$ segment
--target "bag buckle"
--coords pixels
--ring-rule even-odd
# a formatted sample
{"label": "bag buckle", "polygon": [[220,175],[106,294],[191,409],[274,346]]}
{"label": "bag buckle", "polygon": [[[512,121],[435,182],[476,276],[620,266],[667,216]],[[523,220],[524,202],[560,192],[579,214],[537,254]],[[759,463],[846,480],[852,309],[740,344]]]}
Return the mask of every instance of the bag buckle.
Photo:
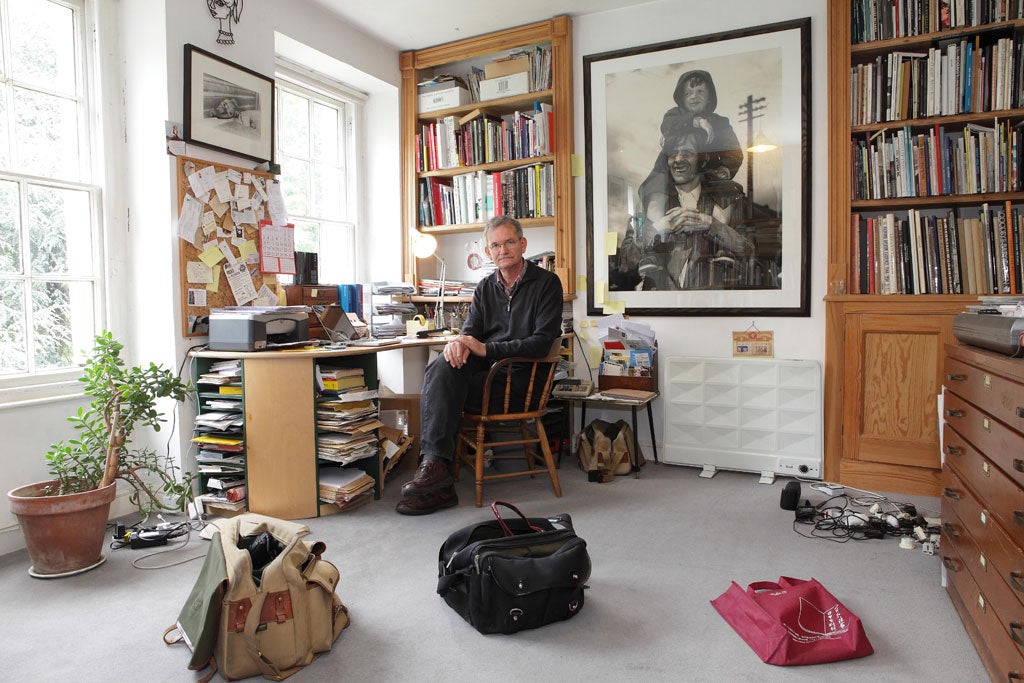
{"label": "bag buckle", "polygon": [[523,615],[523,610],[520,608],[513,608],[509,611],[509,615],[513,622],[518,622],[519,618]]}

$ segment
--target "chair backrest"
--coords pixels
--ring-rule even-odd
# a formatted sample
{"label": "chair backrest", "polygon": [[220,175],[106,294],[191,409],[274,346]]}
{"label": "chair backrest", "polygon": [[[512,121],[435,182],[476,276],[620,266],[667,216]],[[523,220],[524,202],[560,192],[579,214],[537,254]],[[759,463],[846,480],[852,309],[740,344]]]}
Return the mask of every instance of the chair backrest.
{"label": "chair backrest", "polygon": [[[557,337],[553,341],[548,353],[543,357],[538,358],[520,357],[508,357],[495,362],[491,367],[486,378],[483,390],[482,409],[479,418],[483,421],[497,421],[523,419],[541,416],[545,414],[554,375],[560,357],[561,337]],[[491,391],[503,391],[500,413],[491,409]],[[526,380],[525,394],[521,395],[513,391],[513,375],[517,376],[516,387]],[[505,377],[505,382],[495,382],[500,377]]]}

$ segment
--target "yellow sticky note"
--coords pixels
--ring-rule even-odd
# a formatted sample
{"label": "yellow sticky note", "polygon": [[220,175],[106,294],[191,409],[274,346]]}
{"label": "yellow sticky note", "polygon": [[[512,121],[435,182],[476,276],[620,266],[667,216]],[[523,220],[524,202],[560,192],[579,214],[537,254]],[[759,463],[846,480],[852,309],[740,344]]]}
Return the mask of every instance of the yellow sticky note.
{"label": "yellow sticky note", "polygon": [[208,266],[212,268],[218,263],[225,258],[223,253],[215,242],[199,255],[200,260]]}
{"label": "yellow sticky note", "polygon": [[584,161],[582,156],[578,154],[571,154],[571,172],[574,177],[581,177],[584,173]]}
{"label": "yellow sticky note", "polygon": [[257,249],[256,244],[254,240],[247,240],[239,247],[240,253],[240,258],[244,260],[248,255],[257,253]]}
{"label": "yellow sticky note", "polygon": [[213,266],[213,282],[206,285],[207,292],[217,292],[219,289],[219,280],[222,268],[219,264]]}
{"label": "yellow sticky note", "polygon": [[269,274],[265,273],[263,276],[263,283],[269,287],[274,288],[278,284],[277,275],[275,274]]}
{"label": "yellow sticky note", "polygon": [[586,291],[587,285],[587,281],[585,275],[578,274],[576,280],[576,291],[581,292]]}
{"label": "yellow sticky note", "polygon": [[602,355],[602,350],[599,346],[591,345],[586,345],[586,355],[588,362],[591,367],[597,367],[600,363]]}
{"label": "yellow sticky note", "polygon": [[606,255],[611,256],[615,255],[617,253],[618,237],[617,233],[613,232],[608,232],[605,236],[605,249]]}
{"label": "yellow sticky note", "polygon": [[617,313],[621,314],[625,312],[625,301],[618,301],[606,300],[603,305],[603,314],[613,314]]}
{"label": "yellow sticky note", "polygon": [[606,281],[599,280],[595,280],[594,286],[595,294],[595,305],[600,306],[604,303],[607,293],[607,285]]}

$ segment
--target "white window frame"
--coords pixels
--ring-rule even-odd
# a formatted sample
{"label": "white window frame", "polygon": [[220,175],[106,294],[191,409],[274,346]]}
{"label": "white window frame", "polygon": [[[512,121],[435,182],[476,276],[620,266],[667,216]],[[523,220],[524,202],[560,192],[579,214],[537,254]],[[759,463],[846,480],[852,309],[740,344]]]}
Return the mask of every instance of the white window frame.
{"label": "white window frame", "polygon": [[[307,218],[312,221],[323,221],[351,226],[353,234],[353,249],[354,277],[358,279],[363,265],[359,256],[362,252],[361,196],[359,191],[364,171],[360,162],[361,156],[358,151],[362,144],[360,140],[362,133],[360,124],[363,107],[367,99],[367,94],[344,84],[328,76],[278,55],[276,62],[275,79],[277,88],[283,87],[306,97],[323,100],[332,105],[343,104],[342,132],[345,137],[345,178],[343,215],[336,221],[313,216]],[[281,106],[280,91],[275,96],[276,106]],[[306,217],[289,217],[289,221],[302,220]],[[275,152],[279,148],[275,139]],[[284,120],[278,115],[277,122]]]}
{"label": "white window frame", "polygon": [[[14,278],[30,283],[35,280],[89,282],[93,285],[93,332],[98,333],[104,326],[107,319],[102,182],[102,160],[96,150],[102,149],[99,141],[102,124],[97,72],[99,63],[97,39],[96,5],[90,0],[49,0],[54,4],[69,8],[73,15],[76,62],[76,99],[78,112],[80,173],[84,180],[79,182],[34,176],[10,171],[0,171],[0,179],[18,182],[21,199],[19,210],[23,249],[26,254],[30,246],[28,239],[29,226],[24,193],[29,184],[85,191],[89,197],[93,270],[91,275],[71,274],[48,274],[36,278],[29,269]],[[48,402],[81,395],[81,365],[52,369],[36,370],[30,353],[28,372],[0,377],[0,409]],[[5,63],[10,65],[10,44],[7,34],[7,5],[18,0],[0,0],[0,11],[5,20],[0,25],[4,35],[3,46]],[[80,356],[91,349],[93,340],[89,339],[73,341],[75,353]],[[26,345],[31,349],[34,332],[30,323],[26,328]],[[31,300],[26,300],[26,324],[30,322]],[[8,73],[0,77],[5,82],[15,82]],[[8,115],[13,118],[13,107],[8,107]],[[32,289],[29,285],[26,296],[30,297]],[[9,120],[9,130],[15,130]],[[35,90],[41,90],[33,86],[25,86]]]}

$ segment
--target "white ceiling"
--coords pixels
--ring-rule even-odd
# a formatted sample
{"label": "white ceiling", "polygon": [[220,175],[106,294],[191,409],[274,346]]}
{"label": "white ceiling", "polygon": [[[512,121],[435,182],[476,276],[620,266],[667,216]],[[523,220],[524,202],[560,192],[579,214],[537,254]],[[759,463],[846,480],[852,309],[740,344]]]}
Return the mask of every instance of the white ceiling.
{"label": "white ceiling", "polygon": [[562,14],[575,16],[642,4],[651,0],[514,0],[507,2],[491,0],[353,0],[312,0],[345,20],[401,50],[418,49],[545,19]]}

